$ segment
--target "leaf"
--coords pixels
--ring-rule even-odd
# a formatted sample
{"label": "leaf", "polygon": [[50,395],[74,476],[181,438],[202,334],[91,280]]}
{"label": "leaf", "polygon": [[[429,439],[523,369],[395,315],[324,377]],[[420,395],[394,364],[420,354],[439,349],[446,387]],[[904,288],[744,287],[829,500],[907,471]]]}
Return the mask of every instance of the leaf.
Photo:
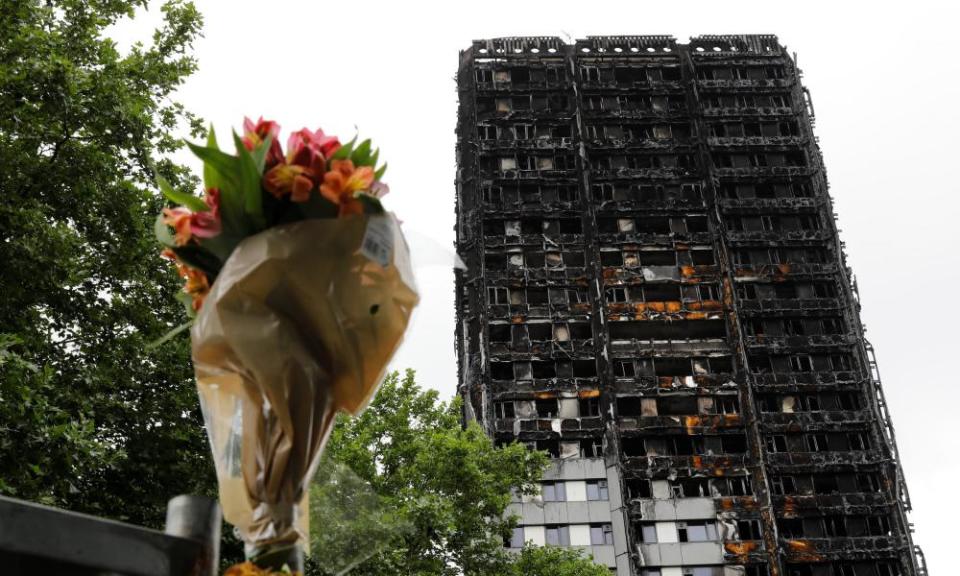
{"label": "leaf", "polygon": [[388,163],[385,162],[380,168],[375,171],[375,180],[381,180],[387,169]]}
{"label": "leaf", "polygon": [[209,207],[202,199],[192,195],[177,191],[170,185],[168,181],[159,174],[156,174],[156,181],[163,195],[169,200],[175,203],[186,207],[195,212],[208,211]]}
{"label": "leaf", "polygon": [[256,164],[259,174],[262,175],[264,169],[266,158],[273,141],[273,136],[269,135],[260,145],[256,147],[252,153],[253,158]]}
{"label": "leaf", "polygon": [[350,158],[351,154],[352,154],[354,145],[357,139],[356,135],[352,140],[341,146],[330,158],[330,160],[342,160]]}
{"label": "leaf", "polygon": [[370,166],[376,166],[378,161],[380,152],[379,148],[377,148],[373,153],[368,164]]}
{"label": "leaf", "polygon": [[[172,329],[160,338],[149,343],[145,347],[148,352],[161,346],[182,332],[191,328],[195,321],[192,319]],[[189,307],[190,311],[193,311],[191,302]],[[185,296],[189,298],[189,294],[181,293]],[[178,295],[178,300],[180,299]]]}
{"label": "leaf", "polygon": [[[205,189],[215,188],[223,190],[223,182],[218,172],[211,166],[204,162],[203,176]],[[209,128],[207,142],[207,147],[215,150],[219,150],[215,132],[212,123]],[[191,143],[185,141],[188,145]]]}
{"label": "leaf", "polygon": [[154,227],[154,232],[157,240],[163,245],[170,248],[175,248],[175,240],[173,235],[170,231],[169,227],[163,220],[163,214],[158,214],[155,220]]}
{"label": "leaf", "polygon": [[[187,146],[205,163],[205,176],[208,170],[213,170],[216,174],[217,180],[221,180],[226,183],[235,184],[237,179],[236,172],[236,157],[229,155],[214,147],[201,146],[190,142],[186,142]],[[209,187],[219,187],[217,186],[208,186]]]}
{"label": "leaf", "polygon": [[350,158],[356,167],[369,165],[369,161],[371,152],[371,139],[366,139],[351,153]]}
{"label": "leaf", "polygon": [[253,224],[254,228],[259,231],[267,227],[263,214],[261,179],[261,172],[257,167],[257,162],[243,144],[242,140],[234,131],[233,136],[237,151],[237,163],[240,189],[243,195],[244,203],[244,212]]}
{"label": "leaf", "polygon": [[238,158],[225,153],[216,148],[202,146],[188,142],[188,146],[204,163],[205,184],[209,187],[215,187],[220,190],[221,214],[224,229],[239,236],[246,236],[249,230],[246,224],[245,211],[245,199],[241,185],[240,170],[238,163]]}

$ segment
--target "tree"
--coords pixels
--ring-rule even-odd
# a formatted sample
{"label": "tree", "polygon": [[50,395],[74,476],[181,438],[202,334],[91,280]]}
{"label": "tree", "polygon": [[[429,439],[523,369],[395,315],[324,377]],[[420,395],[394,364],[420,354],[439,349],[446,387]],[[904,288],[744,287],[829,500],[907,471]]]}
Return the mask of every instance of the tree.
{"label": "tree", "polygon": [[175,133],[187,125],[194,137],[202,136],[198,120],[170,97],[197,66],[188,52],[201,27],[201,17],[190,2],[172,1],[162,5],[164,22],[147,44],[137,43],[124,55],[106,35],[108,27],[146,6],[146,0],[4,0],[0,10],[0,260],[0,493],[157,527],[161,524],[166,500],[177,493],[211,493],[214,487],[185,338],[151,351],[146,345],[185,320],[181,306],[174,297],[180,282],[161,259],[152,233],[154,220],[163,203],[153,188],[153,165],[183,191],[197,185],[184,170],[161,158],[179,147]]}
{"label": "tree", "polygon": [[312,490],[311,536],[316,573],[336,573],[358,561],[351,575],[491,575],[538,574],[542,572],[516,572],[527,567],[544,567],[553,561],[566,572],[546,571],[542,574],[565,576],[592,575],[593,563],[571,551],[528,550],[516,558],[505,550],[502,543],[511,533],[516,519],[503,516],[513,491],[532,493],[546,465],[546,456],[517,443],[498,448],[477,424],[460,425],[460,401],[440,402],[436,391],[422,389],[415,383],[414,372],[409,369],[402,378],[397,372],[388,375],[371,405],[357,418],[340,420],[332,433],[321,470]]}
{"label": "tree", "polygon": [[606,567],[595,563],[584,555],[579,549],[574,549],[551,546],[542,547],[529,545],[524,547],[511,565],[510,576],[610,576],[610,570]]}

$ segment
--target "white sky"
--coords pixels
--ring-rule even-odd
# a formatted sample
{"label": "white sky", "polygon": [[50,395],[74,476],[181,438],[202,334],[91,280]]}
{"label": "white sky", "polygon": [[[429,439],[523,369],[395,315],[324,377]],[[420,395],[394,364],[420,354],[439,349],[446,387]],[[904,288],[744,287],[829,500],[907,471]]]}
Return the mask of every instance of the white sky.
{"label": "white sky", "polygon": [[[960,392],[950,368],[960,355],[960,315],[951,299],[960,282],[960,186],[956,172],[960,159],[960,65],[956,27],[960,18],[949,2],[764,2],[521,1],[477,0],[473,8],[461,2],[196,1],[206,20],[204,38],[195,46],[201,69],[182,90],[179,99],[223,133],[240,126],[244,115],[275,118],[286,131],[309,125],[350,139],[356,126],[379,145],[390,166],[385,179],[394,191],[385,200],[415,237],[413,249],[447,265],[453,258],[456,96],[454,77],[460,51],[474,39],[518,35],[552,35],[575,38],[591,35],[672,34],[685,43],[692,34],[774,33],[797,57],[815,106],[819,136],[850,263],[858,279],[868,337],[876,347],[914,506],[915,541],[923,547],[933,574],[950,574],[950,553],[960,508],[950,485],[960,485],[960,438],[954,425]],[[455,392],[453,276],[447,266],[419,269],[422,302],[407,340],[392,366],[417,368],[421,385],[438,388],[445,397]],[[159,12],[155,9],[134,24],[119,27],[120,41],[146,37]]]}

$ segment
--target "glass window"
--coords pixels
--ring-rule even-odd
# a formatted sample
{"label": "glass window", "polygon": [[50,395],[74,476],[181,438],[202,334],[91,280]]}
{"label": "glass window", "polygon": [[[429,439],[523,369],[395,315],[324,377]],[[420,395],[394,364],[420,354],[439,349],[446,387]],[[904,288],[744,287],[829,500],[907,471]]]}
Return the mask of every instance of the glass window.
{"label": "glass window", "polygon": [[717,540],[717,530],[714,522],[707,521],[705,522],[694,522],[678,523],[679,540],[682,542],[694,542],[713,541]]}
{"label": "glass window", "polygon": [[565,484],[564,482],[545,482],[542,486],[543,501],[548,502],[561,502],[566,501]]}
{"label": "glass window", "polygon": [[642,542],[647,543],[655,543],[658,541],[657,538],[656,529],[654,524],[642,524],[641,527],[641,538]]}
{"label": "glass window", "polygon": [[566,525],[547,525],[545,531],[546,535],[545,544],[559,546],[570,546],[569,533],[569,527]]}
{"label": "glass window", "polygon": [[586,482],[587,500],[608,500],[609,497],[607,480],[595,480]]}
{"label": "glass window", "polygon": [[608,545],[613,544],[612,528],[612,524],[596,524],[590,526],[591,542],[592,545]]}

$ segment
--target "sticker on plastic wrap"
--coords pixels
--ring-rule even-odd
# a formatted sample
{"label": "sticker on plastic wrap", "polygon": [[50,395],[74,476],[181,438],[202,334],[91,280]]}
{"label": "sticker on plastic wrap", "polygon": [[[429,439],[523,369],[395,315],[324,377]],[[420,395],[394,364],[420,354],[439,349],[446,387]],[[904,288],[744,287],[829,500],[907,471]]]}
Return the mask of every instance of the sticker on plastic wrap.
{"label": "sticker on plastic wrap", "polygon": [[369,259],[385,268],[389,267],[392,257],[394,245],[394,235],[389,217],[369,217],[360,252]]}

